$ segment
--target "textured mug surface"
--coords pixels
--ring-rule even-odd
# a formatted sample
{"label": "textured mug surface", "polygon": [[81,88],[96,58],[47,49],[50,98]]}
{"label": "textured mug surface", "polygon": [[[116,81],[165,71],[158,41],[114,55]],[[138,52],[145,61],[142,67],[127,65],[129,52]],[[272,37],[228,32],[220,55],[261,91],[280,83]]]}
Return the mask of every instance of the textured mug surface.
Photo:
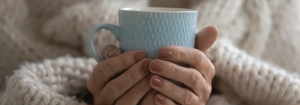
{"label": "textured mug surface", "polygon": [[119,10],[119,26],[112,25],[108,24],[102,24],[93,28],[89,36],[89,47],[92,54],[95,59],[99,62],[101,62],[101,58],[96,54],[93,44],[92,39],[96,31],[100,29],[108,29],[114,34],[116,38],[120,43],[119,47],[123,52],[140,49],[146,52],[149,58],[154,59],[158,58],[158,52],[162,47],[167,46],[179,46],[191,48],[194,48],[197,19],[197,11],[187,9],[171,8],[158,8],[151,7],[147,8],[124,8]]}

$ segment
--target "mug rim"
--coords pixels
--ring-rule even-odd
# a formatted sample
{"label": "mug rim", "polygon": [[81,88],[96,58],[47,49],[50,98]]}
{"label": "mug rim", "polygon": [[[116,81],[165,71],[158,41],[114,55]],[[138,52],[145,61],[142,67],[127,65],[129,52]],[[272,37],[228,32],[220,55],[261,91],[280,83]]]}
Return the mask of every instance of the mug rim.
{"label": "mug rim", "polygon": [[126,8],[122,8],[118,9],[121,11],[125,11],[140,12],[156,12],[163,13],[161,12],[168,13],[173,13],[188,12],[198,12],[195,10],[183,8],[178,8],[162,7],[141,7],[143,8],[137,7],[139,8],[135,7],[128,7]]}

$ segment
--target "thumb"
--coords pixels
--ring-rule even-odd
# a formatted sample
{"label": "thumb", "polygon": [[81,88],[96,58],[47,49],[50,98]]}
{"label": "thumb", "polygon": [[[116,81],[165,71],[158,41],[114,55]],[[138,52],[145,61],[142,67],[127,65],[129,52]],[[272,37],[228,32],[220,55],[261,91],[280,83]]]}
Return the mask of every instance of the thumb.
{"label": "thumb", "polygon": [[212,46],[216,40],[218,35],[218,32],[217,28],[212,26],[207,26],[209,27],[206,27],[197,33],[196,34],[195,44],[195,48],[203,52],[204,52]]}
{"label": "thumb", "polygon": [[102,57],[104,60],[110,58],[117,56],[121,54],[122,54],[122,52],[119,48],[114,45],[110,45],[106,46],[103,50],[101,54],[102,54]]}

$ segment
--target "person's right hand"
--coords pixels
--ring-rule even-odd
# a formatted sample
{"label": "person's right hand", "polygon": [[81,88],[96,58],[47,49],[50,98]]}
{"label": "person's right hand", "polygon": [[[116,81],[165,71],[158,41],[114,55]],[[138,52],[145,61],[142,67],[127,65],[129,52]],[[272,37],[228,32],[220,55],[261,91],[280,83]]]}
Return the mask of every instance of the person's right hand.
{"label": "person's right hand", "polygon": [[[151,60],[147,58],[145,53],[139,50],[131,51],[122,53],[120,49],[112,45],[110,45],[103,49],[102,58],[105,60],[95,66],[93,71],[87,83],[87,88],[92,94],[94,98],[94,105],[114,105],[112,104],[119,105],[136,105],[142,98],[151,88],[149,82],[152,75],[149,71],[149,64]],[[125,70],[127,70],[123,73],[122,72]],[[118,75],[120,73],[123,74]],[[117,75],[119,76],[115,77]]]}

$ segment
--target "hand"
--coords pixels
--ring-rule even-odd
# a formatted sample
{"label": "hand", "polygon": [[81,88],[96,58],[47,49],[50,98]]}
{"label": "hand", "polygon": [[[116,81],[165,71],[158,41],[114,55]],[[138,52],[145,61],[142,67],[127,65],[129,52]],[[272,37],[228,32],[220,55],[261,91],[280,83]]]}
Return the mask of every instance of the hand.
{"label": "hand", "polygon": [[[205,105],[206,100],[208,99],[211,92],[211,81],[214,76],[215,72],[214,67],[208,58],[199,50],[190,48],[186,48],[177,46],[168,46],[170,47],[165,47],[161,49],[159,53],[160,59],[153,60],[150,64],[150,71],[157,75],[152,76],[150,84],[152,88],[163,94],[157,94],[155,100],[156,105],[175,105],[175,103],[170,99],[172,99],[184,105]],[[190,89],[180,87],[169,81],[161,77],[161,76],[175,80],[180,82],[186,85]],[[187,64],[191,67],[185,67],[179,66],[171,62],[177,62]]]}
{"label": "hand", "polygon": [[[195,48],[197,49],[186,48],[175,46],[164,47],[160,50],[159,55],[162,60],[153,60],[150,64],[150,69],[152,73],[156,74],[151,79],[151,85],[155,90],[151,89],[151,91],[147,93],[141,105],[176,105],[171,99],[176,101],[183,105],[204,105],[208,98],[211,92],[211,82],[214,75],[215,71],[214,67],[210,61],[201,51],[207,50],[215,41],[217,37],[218,32],[216,28],[212,27],[206,27],[196,34],[196,41]],[[181,82],[190,88],[189,89],[180,87],[160,77],[162,76]],[[187,64],[191,67],[188,68],[182,67],[170,62],[178,62]]]}
{"label": "hand", "polygon": [[[114,46],[108,46],[103,50],[102,57],[104,61],[96,65],[87,83],[87,87],[89,91],[93,94],[94,98],[94,105],[114,105],[112,104],[120,105],[132,105],[137,104],[146,93],[151,89],[149,81],[152,75],[149,72],[149,65],[151,60],[147,58],[145,53],[139,50],[135,51],[126,52],[122,54],[121,50]],[[126,69],[129,69],[120,75],[118,75]]]}
{"label": "hand", "polygon": [[[159,92],[158,92],[150,87],[150,78],[151,78],[153,74],[151,73],[152,74],[148,74],[146,78],[144,78],[140,81],[129,91],[122,95],[122,98],[119,98],[116,102],[116,103],[120,103],[120,105],[124,104],[125,105],[134,105],[138,103],[145,94],[144,100],[143,98],[141,105],[155,105],[156,100],[157,100],[161,97],[158,97]],[[204,51],[208,49],[214,42],[216,40],[217,34],[217,29],[213,27],[206,27],[201,31],[197,33],[196,37],[196,41],[195,48],[200,49],[198,50]],[[105,47],[102,54],[103,59],[107,59],[116,57],[120,55],[121,55],[122,51],[115,46],[110,45],[110,46]],[[88,87],[89,91],[94,90],[91,88],[98,88],[93,86],[96,84],[92,83],[92,82],[91,78],[88,82]],[[97,103],[96,100],[100,98],[95,97],[94,93],[91,92],[94,96],[95,103]],[[93,72],[92,76],[94,74]],[[100,76],[99,74],[98,78]]]}

